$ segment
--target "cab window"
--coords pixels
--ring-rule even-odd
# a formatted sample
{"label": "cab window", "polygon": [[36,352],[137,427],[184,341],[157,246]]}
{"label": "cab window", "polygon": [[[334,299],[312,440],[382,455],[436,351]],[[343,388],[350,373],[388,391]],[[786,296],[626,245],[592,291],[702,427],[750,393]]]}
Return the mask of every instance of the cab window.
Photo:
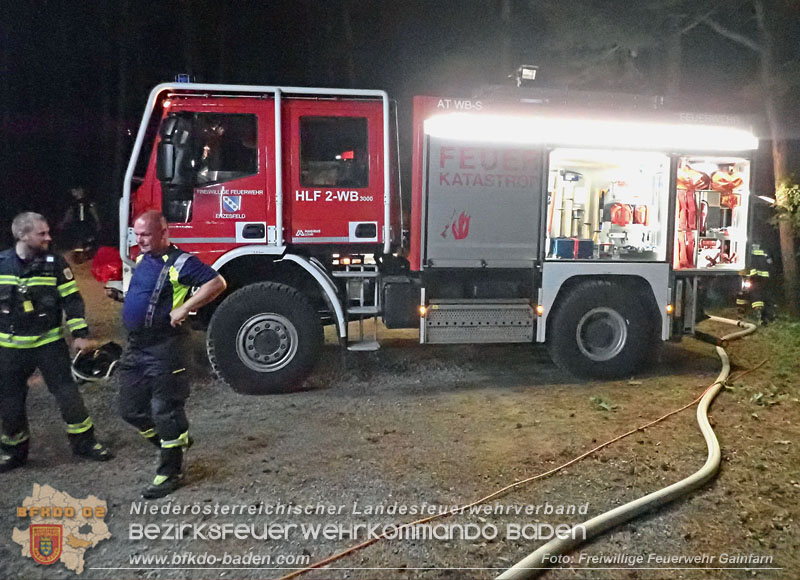
{"label": "cab window", "polygon": [[344,187],[363,188],[368,186],[369,178],[369,169],[367,129],[367,119],[362,117],[316,116],[302,116],[300,120],[300,182],[302,186]]}
{"label": "cab window", "polygon": [[162,124],[158,158],[159,178],[162,184],[162,209],[169,223],[190,222],[195,188],[228,181],[258,174],[257,117],[251,114],[196,113],[179,112],[168,115]]}

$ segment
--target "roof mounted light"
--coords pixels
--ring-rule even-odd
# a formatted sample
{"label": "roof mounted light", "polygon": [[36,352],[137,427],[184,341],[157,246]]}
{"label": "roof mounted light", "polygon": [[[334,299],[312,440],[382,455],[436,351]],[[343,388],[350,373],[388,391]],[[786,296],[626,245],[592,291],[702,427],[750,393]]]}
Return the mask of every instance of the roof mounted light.
{"label": "roof mounted light", "polygon": [[518,116],[491,114],[444,113],[427,119],[424,125],[426,134],[436,137],[456,140],[501,143],[565,145],[569,146],[661,150],[722,151],[739,151],[754,150],[758,148],[758,140],[751,132],[733,127],[678,123],[673,124],[662,122],[640,122],[523,115]]}
{"label": "roof mounted light", "polygon": [[175,82],[178,83],[189,83],[193,82],[193,80],[190,74],[187,74],[183,73],[181,74],[177,74],[175,77]]}

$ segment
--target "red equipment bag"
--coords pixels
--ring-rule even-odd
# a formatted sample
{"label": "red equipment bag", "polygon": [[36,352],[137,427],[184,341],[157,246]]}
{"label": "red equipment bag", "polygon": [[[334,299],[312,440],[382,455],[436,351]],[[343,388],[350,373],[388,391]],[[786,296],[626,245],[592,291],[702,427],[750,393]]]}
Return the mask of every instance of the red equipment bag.
{"label": "red equipment bag", "polygon": [[718,171],[713,174],[711,184],[712,189],[722,192],[728,193],[732,192],[743,184],[743,180],[737,172]]}
{"label": "red equipment bag", "polygon": [[623,226],[630,224],[633,220],[633,210],[631,206],[627,204],[615,203],[611,207],[611,223],[616,225]]}
{"label": "red equipment bag", "polygon": [[677,239],[678,267],[679,269],[690,268],[694,268],[694,254],[695,244],[694,235],[690,232],[679,232]]}
{"label": "red equipment bag", "polygon": [[702,172],[696,170],[687,165],[684,165],[678,169],[677,176],[677,184],[678,188],[693,191],[707,189],[710,182],[709,176]]}
{"label": "red equipment bag", "polygon": [[122,262],[119,253],[119,248],[104,246],[98,249],[94,257],[92,264],[91,271],[96,280],[102,283],[106,283],[110,280],[122,280]]}
{"label": "red equipment bag", "polygon": [[677,193],[679,230],[690,231],[696,229],[697,213],[696,201],[694,196],[694,192],[681,189],[677,189]]}
{"label": "red equipment bag", "polygon": [[635,206],[633,223],[648,226],[648,206],[644,205]]}
{"label": "red equipment bag", "polygon": [[739,203],[739,194],[730,193],[728,194],[720,194],[720,206],[724,208],[733,209],[737,207]]}
{"label": "red equipment bag", "polygon": [[709,205],[707,201],[701,201],[700,206],[701,210],[700,211],[701,216],[700,221],[700,235],[705,235],[707,228],[707,222],[709,209]]}

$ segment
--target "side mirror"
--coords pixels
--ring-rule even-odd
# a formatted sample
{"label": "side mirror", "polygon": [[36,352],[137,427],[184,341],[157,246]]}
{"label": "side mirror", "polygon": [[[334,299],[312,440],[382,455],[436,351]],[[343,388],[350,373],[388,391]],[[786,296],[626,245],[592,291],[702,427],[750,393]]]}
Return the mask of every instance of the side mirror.
{"label": "side mirror", "polygon": [[174,144],[161,141],[158,146],[156,168],[157,178],[163,182],[169,182],[173,179],[175,171],[175,149]]}
{"label": "side mirror", "polygon": [[175,131],[176,126],[178,122],[179,118],[176,114],[170,114],[165,120],[162,126],[161,131],[161,137],[171,137]]}

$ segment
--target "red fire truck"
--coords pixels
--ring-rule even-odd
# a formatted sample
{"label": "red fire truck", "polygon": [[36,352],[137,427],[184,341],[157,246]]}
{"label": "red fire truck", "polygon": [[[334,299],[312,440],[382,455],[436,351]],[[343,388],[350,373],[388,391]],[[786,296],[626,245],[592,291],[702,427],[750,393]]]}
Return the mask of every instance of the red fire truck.
{"label": "red fire truck", "polygon": [[694,331],[699,278],[735,274],[745,267],[753,154],[759,142],[737,116],[667,112],[656,100],[611,98],[600,107],[577,94],[534,92],[497,94],[481,99],[414,98],[410,209],[400,189],[396,106],[384,91],[179,83],[158,85],[151,92],[129,164],[120,209],[120,253],[124,264],[123,289],[129,278],[137,248],[130,227],[135,216],[148,209],[160,209],[168,219],[172,240],[217,269],[229,283],[227,293],[195,316],[207,329],[207,351],[214,372],[237,391],[258,394],[290,389],[307,376],[320,355],[324,325],[333,325],[344,349],[377,350],[378,318],[387,329],[418,328],[421,344],[545,342],[556,364],[577,376],[628,377],[650,358],[660,342]]}

